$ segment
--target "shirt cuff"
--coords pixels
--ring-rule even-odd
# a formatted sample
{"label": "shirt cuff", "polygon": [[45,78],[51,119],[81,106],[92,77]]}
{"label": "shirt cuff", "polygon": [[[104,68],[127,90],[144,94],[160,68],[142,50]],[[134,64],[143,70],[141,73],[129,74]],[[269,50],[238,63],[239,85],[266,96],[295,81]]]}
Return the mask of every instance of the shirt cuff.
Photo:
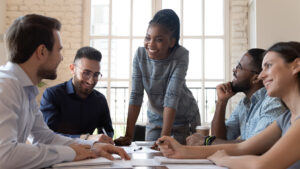
{"label": "shirt cuff", "polygon": [[67,146],[58,146],[57,149],[58,152],[60,156],[59,155],[59,160],[60,162],[64,162],[73,161],[75,159],[76,155],[76,153],[71,147]]}

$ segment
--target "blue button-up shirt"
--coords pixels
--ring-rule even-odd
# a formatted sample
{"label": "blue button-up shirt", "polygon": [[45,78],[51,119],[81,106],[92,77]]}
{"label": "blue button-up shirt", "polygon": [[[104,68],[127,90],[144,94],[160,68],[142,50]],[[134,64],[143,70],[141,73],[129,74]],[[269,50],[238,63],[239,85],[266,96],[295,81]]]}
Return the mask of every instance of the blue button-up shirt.
{"label": "blue button-up shirt", "polygon": [[257,134],[263,130],[275,120],[279,116],[288,110],[285,107],[278,98],[269,97],[265,88],[262,88],[257,91],[251,96],[250,100],[245,97],[245,98],[241,100],[235,109],[232,113],[230,117],[226,122],[227,132],[227,140],[234,140],[240,136],[240,140],[245,140],[250,138]]}
{"label": "blue button-up shirt", "polygon": [[[78,143],[92,144],[94,142],[81,140],[79,139],[75,140],[62,136],[56,134],[47,127],[43,120],[43,116],[39,109],[35,99],[38,93],[38,89],[33,84],[28,76],[19,65],[9,62],[4,66],[0,66],[0,145],[0,168],[12,168],[16,169],[21,168],[21,169],[28,168],[41,168],[65,161],[72,161],[75,156],[75,151],[67,145],[77,142]],[[33,138],[33,145],[26,144],[26,140],[30,134]]]}
{"label": "blue button-up shirt", "polygon": [[85,133],[93,134],[93,132],[97,127],[99,133],[102,133],[102,128],[104,128],[107,133],[112,138],[114,134],[110,113],[106,99],[103,94],[95,90],[92,91],[87,98],[83,99],[78,96],[75,91],[74,87],[72,83],[72,78],[68,81],[46,89],[41,100],[40,109],[44,116],[45,121],[52,130],[58,133],[74,138],[80,137],[81,134],[87,134]]}

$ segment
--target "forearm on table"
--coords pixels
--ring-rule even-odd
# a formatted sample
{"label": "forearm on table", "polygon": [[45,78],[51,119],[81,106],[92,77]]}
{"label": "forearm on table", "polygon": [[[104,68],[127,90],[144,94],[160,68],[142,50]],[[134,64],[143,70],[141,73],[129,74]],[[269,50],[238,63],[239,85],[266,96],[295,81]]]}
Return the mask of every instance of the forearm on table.
{"label": "forearm on table", "polygon": [[227,101],[218,101],[216,105],[216,109],[215,114],[212,121],[211,130],[212,135],[215,135],[217,138],[226,139],[226,129],[225,120],[225,116]]}
{"label": "forearm on table", "polygon": [[176,110],[172,108],[166,107],[164,108],[163,117],[163,125],[162,129],[161,136],[170,136],[171,134],[171,132],[173,124],[175,117]]}
{"label": "forearm on table", "polygon": [[185,146],[185,151],[188,152],[184,154],[186,154],[186,158],[197,158],[204,159],[208,157],[213,154],[219,150],[224,150],[230,155],[239,155],[242,153],[239,151],[239,147],[238,144],[220,144],[220,145],[202,146]]}

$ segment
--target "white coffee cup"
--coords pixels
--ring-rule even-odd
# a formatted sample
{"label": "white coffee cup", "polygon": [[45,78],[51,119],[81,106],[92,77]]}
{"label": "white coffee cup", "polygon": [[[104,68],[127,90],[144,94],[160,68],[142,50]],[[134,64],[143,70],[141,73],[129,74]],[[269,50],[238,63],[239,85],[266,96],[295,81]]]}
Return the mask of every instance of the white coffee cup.
{"label": "white coffee cup", "polygon": [[210,132],[210,126],[204,125],[200,126],[197,126],[196,128],[196,132],[202,134],[204,136],[208,136]]}

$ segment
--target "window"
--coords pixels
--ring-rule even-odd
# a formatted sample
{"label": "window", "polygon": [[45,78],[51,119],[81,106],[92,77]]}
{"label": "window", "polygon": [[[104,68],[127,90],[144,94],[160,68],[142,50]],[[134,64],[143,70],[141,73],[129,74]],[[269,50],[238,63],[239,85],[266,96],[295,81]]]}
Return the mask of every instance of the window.
{"label": "window", "polygon": [[[131,81],[132,61],[135,52],[138,46],[143,46],[143,40],[150,20],[157,10],[167,8],[172,8],[178,15],[181,22],[180,44],[187,48],[190,52],[190,58],[189,67],[186,78],[188,87],[190,88],[198,102],[201,116],[201,121],[209,124],[214,114],[216,96],[215,89],[216,85],[223,82],[227,79],[229,73],[225,71],[229,64],[227,57],[227,36],[228,32],[227,23],[228,0],[90,0],[86,2],[89,19],[86,23],[86,27],[84,37],[86,45],[90,45],[100,50],[103,56],[101,64],[101,71],[104,77],[97,83],[97,89],[106,96],[110,107],[112,120],[118,136],[124,133],[127,118],[128,100],[130,92]],[[147,118],[146,113],[146,103],[147,95],[145,94],[143,106],[138,121],[140,123],[145,123]]]}

